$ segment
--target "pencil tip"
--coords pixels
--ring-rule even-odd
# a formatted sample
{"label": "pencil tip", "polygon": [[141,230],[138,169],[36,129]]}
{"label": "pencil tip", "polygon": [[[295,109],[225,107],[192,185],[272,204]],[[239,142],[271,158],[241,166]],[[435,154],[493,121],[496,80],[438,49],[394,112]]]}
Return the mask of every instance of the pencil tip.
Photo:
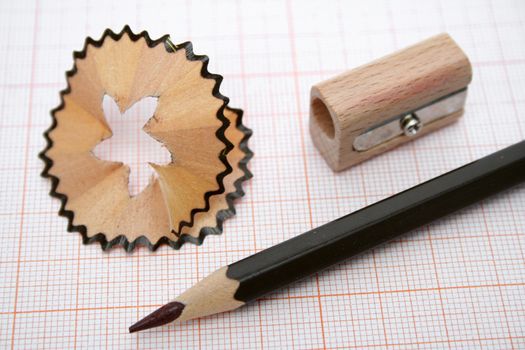
{"label": "pencil tip", "polygon": [[129,327],[129,333],[132,333],[164,325],[171,322],[175,320],[180,316],[182,312],[185,307],[185,305],[179,302],[170,302],[150,314],[141,320]]}

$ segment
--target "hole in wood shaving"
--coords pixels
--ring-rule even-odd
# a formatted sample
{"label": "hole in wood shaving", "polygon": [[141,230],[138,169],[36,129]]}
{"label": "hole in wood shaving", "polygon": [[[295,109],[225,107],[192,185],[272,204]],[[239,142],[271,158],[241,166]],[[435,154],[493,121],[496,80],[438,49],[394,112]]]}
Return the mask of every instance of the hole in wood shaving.
{"label": "hole in wood shaving", "polygon": [[134,196],[141,192],[148,184],[152,176],[156,176],[154,170],[149,166],[149,162],[162,165],[170,162],[171,158],[170,154],[166,148],[159,142],[142,130],[143,126],[154,114],[157,104],[157,98],[153,97],[145,97],[134,104],[122,114],[112,96],[105,95],[102,104],[105,116],[113,134],[110,138],[104,140],[96,146],[93,152],[97,157],[103,160],[121,162],[127,165],[130,169],[128,187],[130,195]]}

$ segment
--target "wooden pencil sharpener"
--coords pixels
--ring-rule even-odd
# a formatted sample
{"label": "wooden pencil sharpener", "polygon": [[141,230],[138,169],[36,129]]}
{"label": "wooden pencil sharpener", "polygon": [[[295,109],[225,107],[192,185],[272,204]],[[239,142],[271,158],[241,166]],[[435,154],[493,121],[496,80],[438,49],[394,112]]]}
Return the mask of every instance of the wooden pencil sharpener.
{"label": "wooden pencil sharpener", "polygon": [[440,34],[417,44],[314,85],[311,90],[310,111],[310,130],[314,143],[330,167],[335,171],[340,171],[400,145],[438,129],[455,121],[462,115],[467,93],[467,85],[471,82],[472,72],[470,62],[464,53],[448,34]]}

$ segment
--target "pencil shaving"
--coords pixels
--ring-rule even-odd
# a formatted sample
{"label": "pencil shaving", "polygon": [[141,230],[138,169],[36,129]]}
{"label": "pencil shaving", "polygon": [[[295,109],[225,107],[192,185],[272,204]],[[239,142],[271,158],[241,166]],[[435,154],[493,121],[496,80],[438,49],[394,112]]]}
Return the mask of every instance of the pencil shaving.
{"label": "pencil shaving", "polygon": [[[74,68],[66,74],[69,88],[61,92],[61,105],[52,111],[53,124],[45,134],[48,145],[40,155],[46,164],[42,175],[52,180],[51,195],[60,199],[62,203],[59,214],[69,219],[68,230],[81,232],[84,243],[99,242],[104,250],[118,244],[130,252],[138,243],[154,250],[163,243],[178,249],[186,240],[199,245],[207,234],[221,234],[223,221],[234,214],[233,200],[243,195],[242,182],[252,176],[246,165],[252,154],[246,145],[251,131],[242,125],[242,111],[227,107],[228,99],[219,93],[219,86],[223,77],[207,72],[208,57],[193,54],[191,42],[173,46],[167,35],[153,41],[146,32],[134,34],[127,25],[118,35],[107,29],[100,40],[87,39],[83,50],[74,54]],[[143,98],[149,96],[157,97],[158,103],[154,114],[142,129],[161,144],[171,153],[171,162],[165,165],[150,163],[156,174],[145,189],[133,197],[128,191],[129,167],[122,163],[98,159],[92,152],[96,145],[113,135],[102,109],[103,95],[112,96],[122,113]]]}

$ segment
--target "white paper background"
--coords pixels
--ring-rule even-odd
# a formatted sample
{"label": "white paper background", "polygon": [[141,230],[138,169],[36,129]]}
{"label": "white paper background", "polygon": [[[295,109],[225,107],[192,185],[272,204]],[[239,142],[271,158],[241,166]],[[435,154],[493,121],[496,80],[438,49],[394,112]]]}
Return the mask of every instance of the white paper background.
{"label": "white paper background", "polygon": [[[525,348],[525,186],[521,186],[419,230],[385,246],[269,296],[237,311],[129,336],[127,327],[217,268],[525,138],[525,1],[385,1],[162,1],[0,1],[0,348],[232,348],[236,349],[385,348],[409,349],[430,348]],[[196,53],[210,55],[210,70],[225,76],[221,92],[231,98],[231,105],[245,109],[245,123],[255,131],[250,145],[256,154],[250,165],[255,177],[246,187],[247,194],[237,205],[239,215],[227,222],[223,236],[208,237],[201,248],[187,244],[179,252],[165,247],[152,254],[144,248],[127,255],[120,248],[104,253],[98,245],[82,246],[79,234],[66,232],[66,220],[57,216],[59,202],[47,196],[51,184],[38,176],[43,166],[36,154],[45,146],[42,133],[50,124],[49,110],[59,104],[58,91],[65,87],[64,72],[72,66],[71,51],[81,49],[86,35],[98,38],[106,27],[119,31],[126,22],[136,31],[146,29],[154,38],[169,32],[174,42],[193,41]],[[310,85],[348,69],[443,31],[449,32],[469,56],[475,69],[464,117],[457,124],[337,175],[331,172],[313,146],[308,133],[308,102]]]}

